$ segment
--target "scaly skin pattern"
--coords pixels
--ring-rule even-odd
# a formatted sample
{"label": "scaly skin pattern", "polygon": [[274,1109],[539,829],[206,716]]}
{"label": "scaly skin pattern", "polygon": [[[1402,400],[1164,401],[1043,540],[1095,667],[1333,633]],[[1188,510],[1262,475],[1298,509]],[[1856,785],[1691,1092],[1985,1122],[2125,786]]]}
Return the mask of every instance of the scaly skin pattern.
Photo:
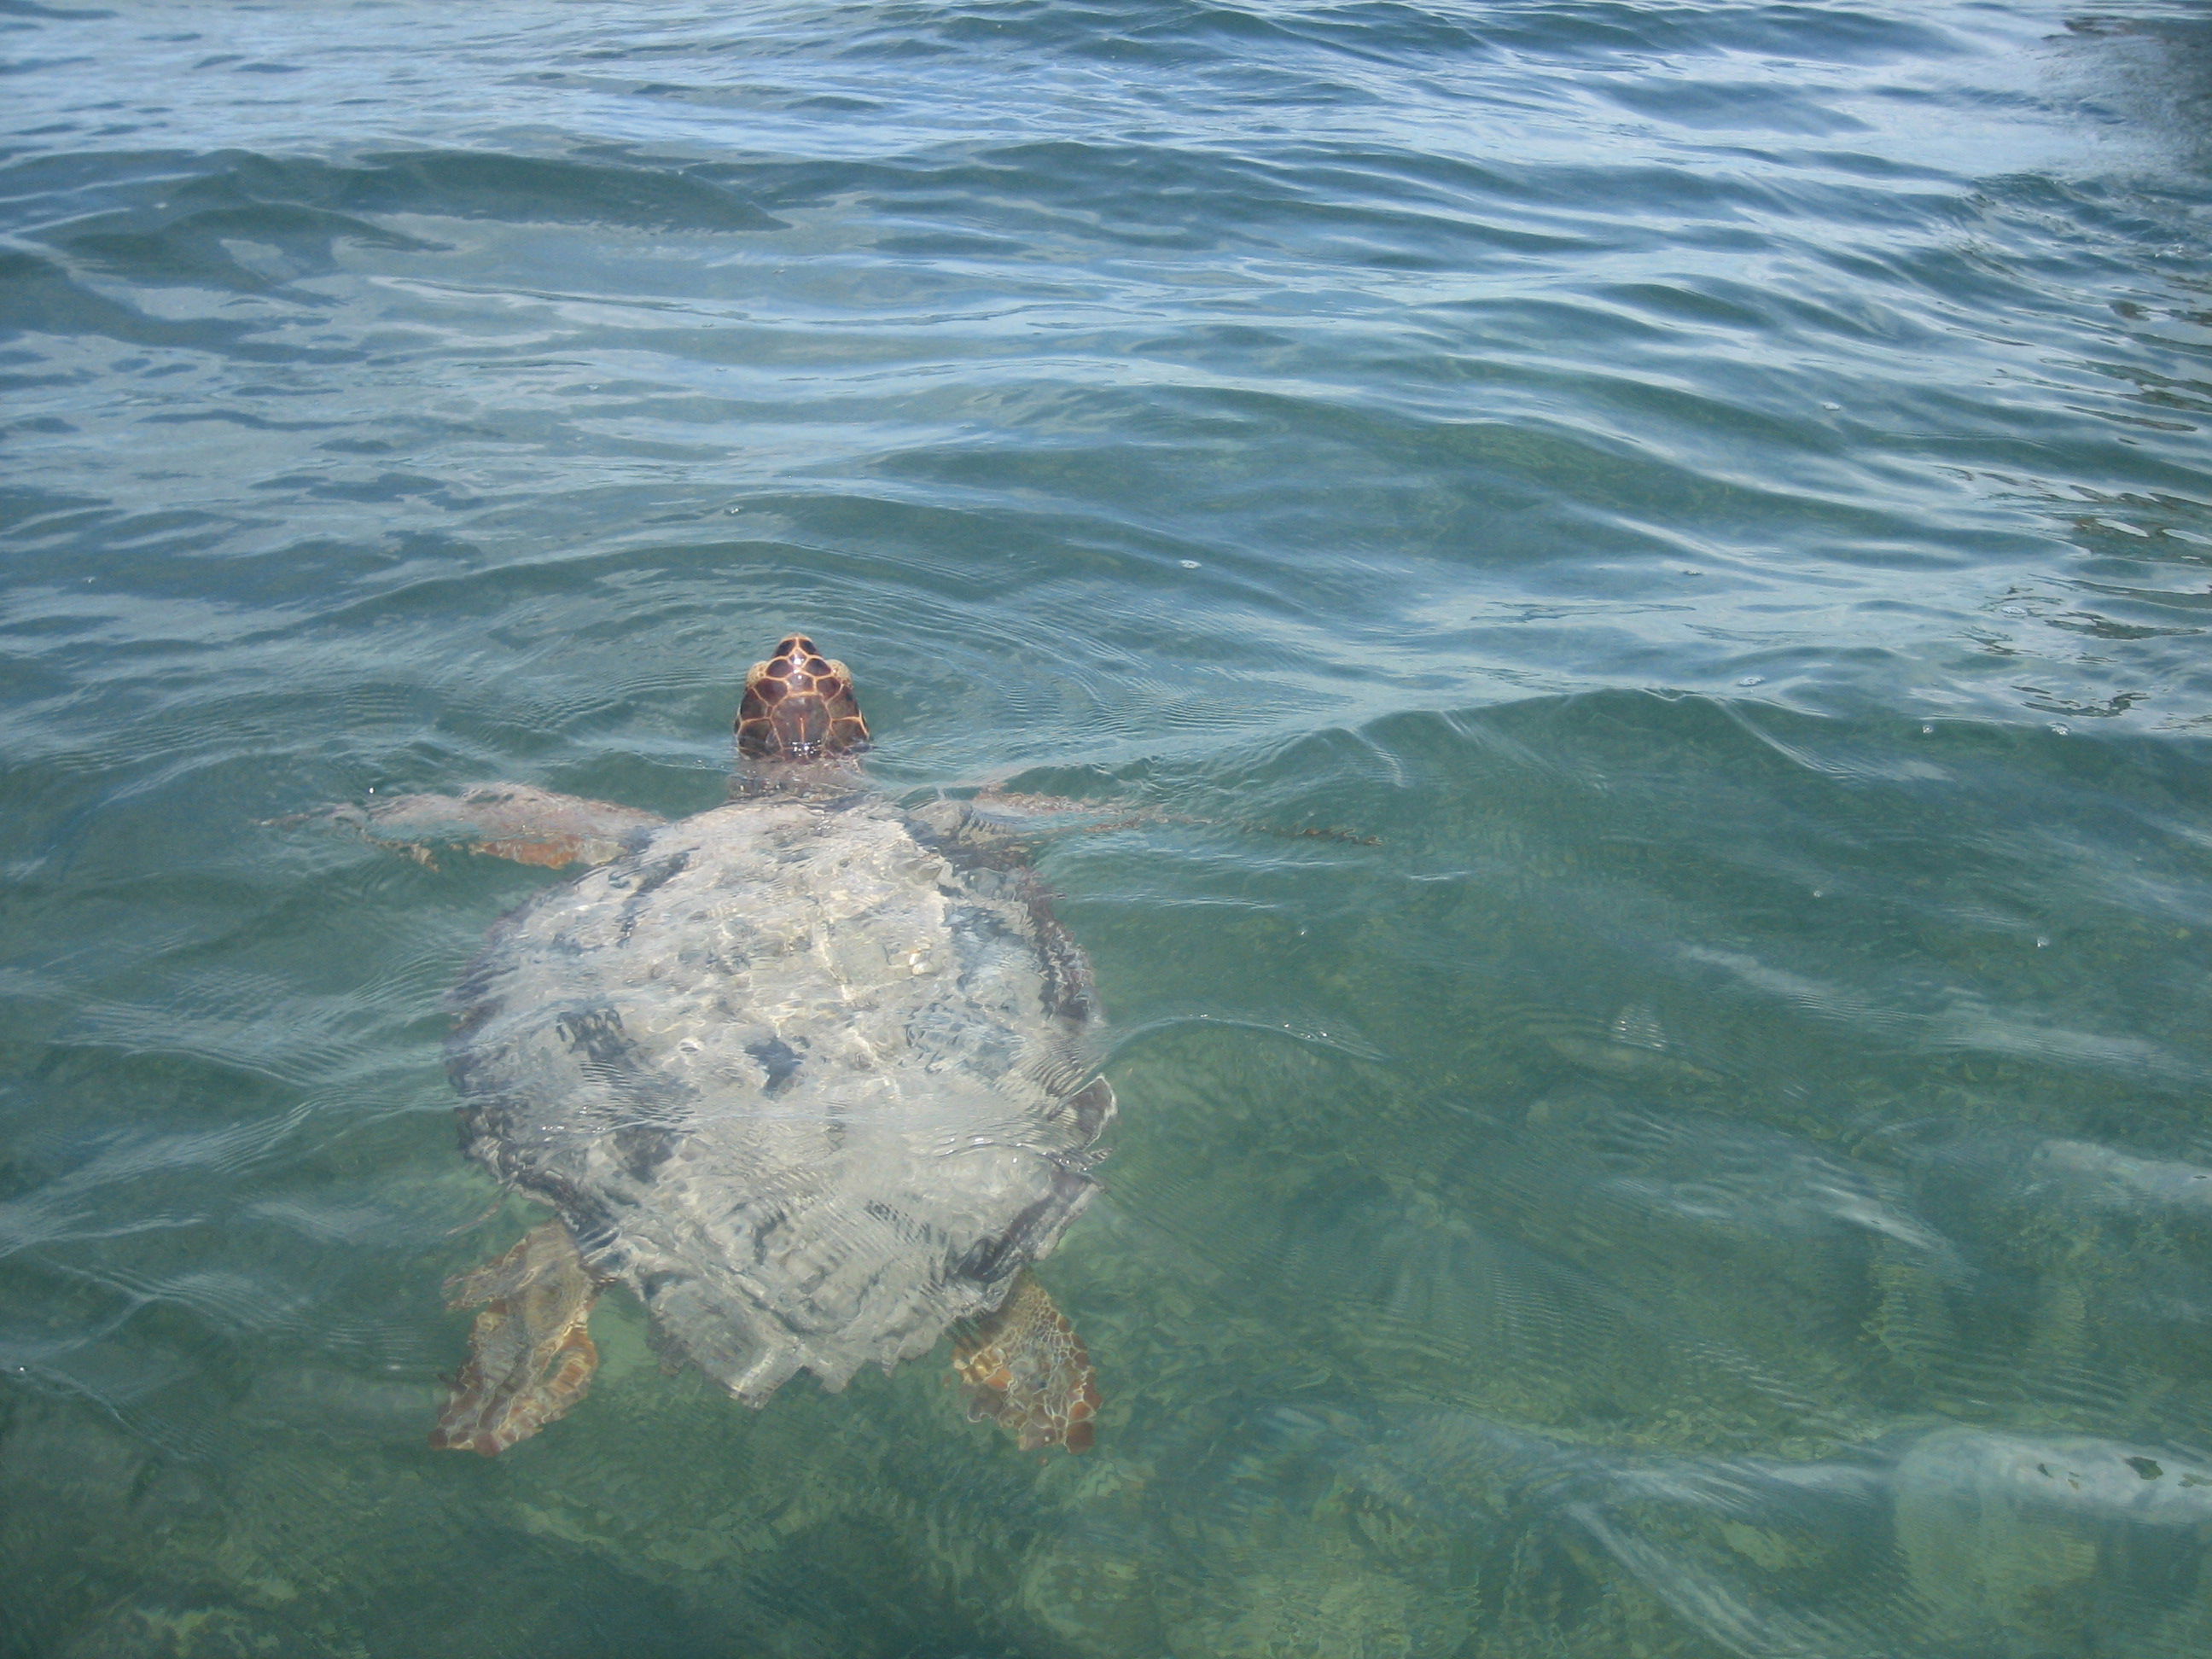
{"label": "scaly skin pattern", "polygon": [[610,803],[559,794],[521,784],[491,784],[470,787],[457,796],[416,794],[390,798],[365,809],[340,807],[331,817],[354,825],[369,840],[401,852],[420,863],[435,868],[437,846],[451,844],[466,851],[546,867],[605,863],[621,855],[632,839],[665,822],[655,814]]}
{"label": "scaly skin pattern", "polygon": [[963,1385],[971,1420],[994,1420],[1014,1436],[1025,1452],[1060,1445],[1079,1453],[1093,1444],[1093,1421],[1102,1401],[1085,1346],[1035,1278],[1024,1271],[998,1311],[969,1326],[955,1340],[954,1370]]}
{"label": "scaly skin pattern", "polygon": [[599,1356],[585,1327],[597,1290],[566,1227],[554,1221],[534,1229],[501,1259],[448,1282],[449,1306],[460,1308],[485,1304],[471,1331],[471,1355],[430,1438],[434,1447],[495,1455],[567,1413],[586,1393]]}
{"label": "scaly skin pattern", "polygon": [[860,752],[868,747],[869,733],[854,695],[850,672],[843,663],[822,657],[811,638],[795,634],[780,642],[774,655],[750,670],[735,729],[740,754],[752,761],[809,762]]}

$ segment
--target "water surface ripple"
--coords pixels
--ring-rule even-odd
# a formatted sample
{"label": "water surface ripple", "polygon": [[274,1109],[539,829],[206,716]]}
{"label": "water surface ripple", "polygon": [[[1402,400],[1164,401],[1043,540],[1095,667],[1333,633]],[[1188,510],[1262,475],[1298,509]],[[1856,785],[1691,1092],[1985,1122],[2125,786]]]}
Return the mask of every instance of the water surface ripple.
{"label": "water surface ripple", "polygon": [[[0,0],[0,1653],[38,1659],[306,1656],[1466,1659],[2112,1659],[2212,1650],[2212,23],[2183,0],[1062,0],[857,4]],[[793,624],[854,664],[891,790],[1006,784],[1103,806],[1047,834],[1036,856],[1099,971],[1124,1117],[1105,1193],[1046,1269],[1105,1382],[1098,1450],[1042,1464],[963,1418],[936,1360],[747,1412],[654,1364],[637,1310],[610,1299],[594,1322],[606,1360],[584,1407],[491,1464],[424,1443],[467,1328],[438,1288],[530,1221],[454,1152],[441,996],[492,921],[548,878],[507,864],[416,865],[289,819],[323,803],[505,777],[681,813],[718,800],[744,668]]]}

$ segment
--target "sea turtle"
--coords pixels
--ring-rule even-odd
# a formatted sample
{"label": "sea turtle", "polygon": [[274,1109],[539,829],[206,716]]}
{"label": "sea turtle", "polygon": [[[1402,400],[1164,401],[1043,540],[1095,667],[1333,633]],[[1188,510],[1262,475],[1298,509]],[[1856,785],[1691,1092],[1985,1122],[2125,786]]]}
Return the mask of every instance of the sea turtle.
{"label": "sea turtle", "polygon": [[665,1358],[690,1364],[754,1407],[803,1368],[835,1391],[870,1360],[890,1369],[951,1333],[972,1418],[997,1419],[1027,1449],[1089,1446],[1100,1398],[1084,1346],[1030,1271],[1090,1200],[1115,1097],[1091,1059],[1098,1011],[1090,969],[1012,840],[965,805],[944,799],[907,811],[867,787],[856,763],[869,738],[848,670],[795,633],[749,673],[736,728],[740,768],[727,803],[682,820],[521,786],[494,785],[341,811],[371,838],[431,862],[440,842],[537,865],[590,866],[501,921],[451,997],[459,1020],[447,1045],[467,1154],[556,1213],[498,1259],[447,1284],[453,1306],[477,1306],[471,1357],[431,1437],[434,1445],[495,1454],[567,1413],[585,1394],[598,1357],[585,1325],[599,1291],[619,1283],[641,1298]]}

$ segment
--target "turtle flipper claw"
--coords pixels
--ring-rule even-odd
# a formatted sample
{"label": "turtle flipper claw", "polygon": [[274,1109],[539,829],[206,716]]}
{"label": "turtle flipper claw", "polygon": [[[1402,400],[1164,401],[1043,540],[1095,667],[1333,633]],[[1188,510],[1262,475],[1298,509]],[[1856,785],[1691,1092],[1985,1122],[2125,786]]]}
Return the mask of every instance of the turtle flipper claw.
{"label": "turtle flipper claw", "polygon": [[586,1326],[597,1290],[566,1227],[556,1220],[535,1228],[500,1260],[453,1279],[447,1286],[450,1305],[459,1308],[484,1304],[472,1328],[471,1356],[429,1439],[432,1446],[494,1455],[565,1414],[586,1395],[599,1358]]}
{"label": "turtle flipper claw", "polygon": [[994,1419],[1014,1436],[1024,1451],[1059,1444],[1079,1453],[1094,1443],[1093,1421],[1101,1401],[1085,1346],[1036,1279],[1024,1269],[999,1310],[967,1328],[956,1342],[954,1367],[965,1389],[970,1420]]}

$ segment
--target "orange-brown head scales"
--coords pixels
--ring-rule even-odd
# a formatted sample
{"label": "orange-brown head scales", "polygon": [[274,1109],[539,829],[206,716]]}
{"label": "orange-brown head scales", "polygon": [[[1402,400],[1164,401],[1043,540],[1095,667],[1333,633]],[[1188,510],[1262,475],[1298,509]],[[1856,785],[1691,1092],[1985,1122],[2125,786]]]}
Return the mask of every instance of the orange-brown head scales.
{"label": "orange-brown head scales", "polygon": [[851,676],[844,663],[823,658],[810,638],[795,633],[781,641],[768,660],[754,665],[748,676],[736,728],[739,754],[752,759],[813,761],[860,752],[868,747],[868,732],[854,693]]}

